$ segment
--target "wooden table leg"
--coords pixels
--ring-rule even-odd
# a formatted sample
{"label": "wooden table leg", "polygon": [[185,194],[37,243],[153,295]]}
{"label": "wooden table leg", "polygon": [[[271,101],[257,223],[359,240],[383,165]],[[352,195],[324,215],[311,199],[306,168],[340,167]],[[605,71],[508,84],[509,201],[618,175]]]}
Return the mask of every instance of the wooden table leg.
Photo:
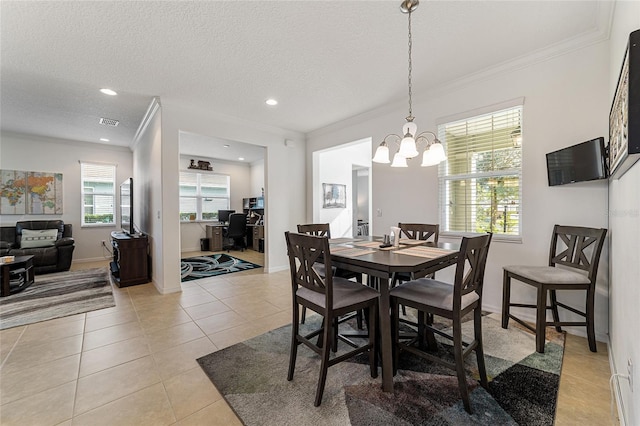
{"label": "wooden table leg", "polygon": [[384,392],[393,392],[393,369],[392,346],[390,307],[389,284],[389,279],[379,279],[380,302],[379,306],[380,326],[381,361],[382,363],[382,383]]}

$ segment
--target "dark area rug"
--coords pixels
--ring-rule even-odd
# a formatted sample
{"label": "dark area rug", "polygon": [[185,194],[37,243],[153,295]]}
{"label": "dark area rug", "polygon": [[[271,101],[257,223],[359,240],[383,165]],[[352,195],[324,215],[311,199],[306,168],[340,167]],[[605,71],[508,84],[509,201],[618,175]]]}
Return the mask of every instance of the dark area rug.
{"label": "dark area rug", "polygon": [[236,272],[244,271],[256,268],[260,268],[261,266],[232,256],[227,254],[213,254],[215,255],[203,256],[181,259],[181,282],[210,277]]}
{"label": "dark area rug", "polygon": [[[403,353],[394,382],[394,393],[382,393],[380,377],[372,379],[369,374],[368,359],[366,355],[339,363],[329,368],[323,401],[320,407],[313,406],[320,366],[319,357],[305,346],[300,345],[293,382],[286,381],[291,334],[290,326],[285,326],[198,359],[199,364],[245,425],[486,425],[553,425],[564,345],[564,333],[549,334],[544,355],[535,352],[535,337],[515,324],[506,330],[501,328],[499,315],[491,314],[483,317],[483,336],[489,384],[487,390],[479,386],[475,354],[468,356],[466,365],[473,416],[465,412],[460,399],[455,372],[444,367]],[[438,356],[453,359],[453,349],[444,341],[438,341]],[[463,333],[469,341],[473,333],[472,322],[466,322]],[[312,316],[303,327],[308,330],[319,322],[318,316]],[[441,328],[445,329],[449,326],[442,323]]]}
{"label": "dark area rug", "polygon": [[40,275],[36,275],[34,283],[23,291],[9,296],[0,298],[0,330],[28,324],[115,306],[108,268],[96,268],[86,270],[62,272]]}

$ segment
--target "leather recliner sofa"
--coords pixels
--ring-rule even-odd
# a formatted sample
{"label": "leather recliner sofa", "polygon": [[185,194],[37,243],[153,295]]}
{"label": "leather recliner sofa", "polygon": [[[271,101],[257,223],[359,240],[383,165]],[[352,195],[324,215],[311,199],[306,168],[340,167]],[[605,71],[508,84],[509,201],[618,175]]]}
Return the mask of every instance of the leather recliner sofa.
{"label": "leather recliner sofa", "polygon": [[[35,274],[65,271],[69,270],[72,262],[72,257],[75,246],[72,236],[72,224],[66,224],[61,220],[35,220],[31,221],[18,221],[15,226],[4,226],[0,227],[0,256],[10,255],[14,256],[33,255],[34,270]],[[54,241],[49,242],[47,247],[23,247],[22,241],[23,231],[28,230],[33,231],[54,229],[58,231]]]}

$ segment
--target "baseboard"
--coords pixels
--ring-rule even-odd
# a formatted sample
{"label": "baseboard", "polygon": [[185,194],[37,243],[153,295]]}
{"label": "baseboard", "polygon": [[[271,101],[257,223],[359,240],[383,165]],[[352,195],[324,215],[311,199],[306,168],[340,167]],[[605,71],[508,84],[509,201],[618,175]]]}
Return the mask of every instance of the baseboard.
{"label": "baseboard", "polygon": [[[624,406],[621,393],[620,384],[620,380],[613,380],[613,393],[615,397],[616,404],[620,426],[626,426],[626,422],[625,415]],[[612,376],[618,373],[615,362],[615,358],[613,352],[611,343],[609,335],[607,339],[608,354],[610,369],[612,372]]]}

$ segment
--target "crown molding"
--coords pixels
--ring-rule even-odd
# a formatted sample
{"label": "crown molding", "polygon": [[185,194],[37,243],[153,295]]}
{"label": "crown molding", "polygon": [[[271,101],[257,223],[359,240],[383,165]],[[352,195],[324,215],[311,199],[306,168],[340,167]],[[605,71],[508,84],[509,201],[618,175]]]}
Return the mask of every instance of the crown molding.
{"label": "crown molding", "polygon": [[[571,38],[547,47],[495,65],[465,76],[419,92],[413,97],[427,99],[460,90],[467,86],[493,78],[511,72],[527,68],[582,49],[609,40],[615,6],[615,2],[603,0],[597,2],[597,10],[592,31]],[[307,139],[338,131],[356,124],[384,116],[403,108],[407,100],[398,100],[370,110],[307,133]]]}

